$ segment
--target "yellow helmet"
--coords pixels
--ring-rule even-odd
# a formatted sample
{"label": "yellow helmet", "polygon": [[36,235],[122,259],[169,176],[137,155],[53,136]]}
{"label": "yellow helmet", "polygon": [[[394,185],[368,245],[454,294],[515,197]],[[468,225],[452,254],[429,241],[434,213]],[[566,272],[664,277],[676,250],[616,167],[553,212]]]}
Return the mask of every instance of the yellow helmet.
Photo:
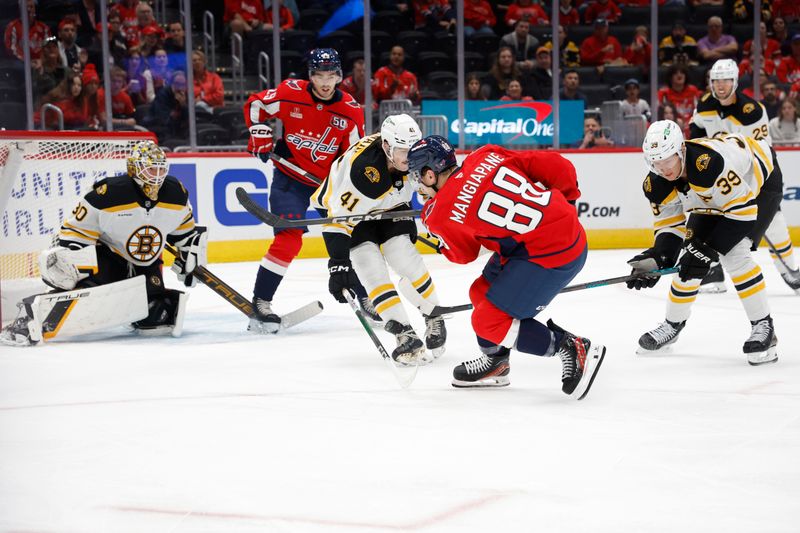
{"label": "yellow helmet", "polygon": [[127,160],[127,173],[140,187],[145,194],[152,200],[157,200],[158,193],[166,177],[168,165],[164,151],[150,139],[136,144]]}

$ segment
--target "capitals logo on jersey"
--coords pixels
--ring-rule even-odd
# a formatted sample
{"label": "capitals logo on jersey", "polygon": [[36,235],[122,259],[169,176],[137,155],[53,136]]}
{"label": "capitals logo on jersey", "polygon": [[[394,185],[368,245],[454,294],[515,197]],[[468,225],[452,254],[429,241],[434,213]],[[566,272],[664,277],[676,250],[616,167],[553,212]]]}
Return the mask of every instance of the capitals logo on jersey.
{"label": "capitals logo on jersey", "polygon": [[287,143],[294,146],[298,150],[309,150],[311,159],[313,162],[323,161],[328,158],[328,155],[334,155],[338,152],[339,146],[335,138],[331,133],[332,128],[328,127],[321,135],[317,134],[316,138],[312,132],[305,132],[302,128],[298,134],[287,134],[285,138]]}

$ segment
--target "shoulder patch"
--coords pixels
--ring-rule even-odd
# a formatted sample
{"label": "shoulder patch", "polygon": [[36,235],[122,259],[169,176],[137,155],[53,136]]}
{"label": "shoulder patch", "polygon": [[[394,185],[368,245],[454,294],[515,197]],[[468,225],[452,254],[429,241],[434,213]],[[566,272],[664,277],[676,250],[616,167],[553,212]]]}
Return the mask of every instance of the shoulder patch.
{"label": "shoulder patch", "polygon": [[675,189],[675,184],[651,172],[645,177],[643,184],[643,190],[646,198],[653,204],[660,205],[664,202]]}
{"label": "shoulder patch", "polygon": [[743,110],[744,114],[751,113],[755,110],[755,105],[751,103],[747,103],[743,106]]}
{"label": "shoulder patch", "polygon": [[373,183],[378,183],[380,180],[380,173],[374,166],[368,166],[364,169],[364,173],[368,180]]}
{"label": "shoulder patch", "polygon": [[699,155],[695,161],[695,165],[698,171],[702,172],[707,169],[711,158],[707,153],[704,153]]}

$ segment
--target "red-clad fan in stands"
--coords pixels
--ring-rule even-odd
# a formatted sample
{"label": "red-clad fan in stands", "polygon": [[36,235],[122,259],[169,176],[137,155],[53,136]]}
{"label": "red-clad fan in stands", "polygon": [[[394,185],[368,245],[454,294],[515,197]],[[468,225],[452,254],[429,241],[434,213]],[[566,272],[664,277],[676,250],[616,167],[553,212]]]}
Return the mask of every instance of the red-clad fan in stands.
{"label": "red-clad fan in stands", "polygon": [[590,24],[598,19],[604,19],[611,23],[616,23],[619,19],[621,15],[621,11],[614,1],[615,0],[592,0],[588,5],[584,13],[584,20],[586,24]]}
{"label": "red-clad fan in stands", "polygon": [[649,71],[651,51],[652,53],[652,47],[648,39],[649,33],[647,26],[637,26],[633,38],[632,43],[625,48],[623,58],[631,65],[640,67],[645,73]]}
{"label": "red-clad fan in stands", "polygon": [[796,0],[772,0],[772,18],[781,17],[787,22],[793,23],[800,21],[800,3]]}
{"label": "red-clad fan in stands", "polygon": [[219,75],[213,72],[209,72],[206,67],[206,56],[201,50],[195,50],[192,54],[192,61],[194,88],[194,94],[196,102],[203,102],[212,108],[224,106],[224,90],[223,83]]}
{"label": "red-clad fan in stands", "polygon": [[[779,60],[781,55],[781,47],[780,42],[767,36],[767,31],[765,22],[762,21],[760,25],[760,44],[762,52],[762,56],[764,59]],[[750,57],[750,55],[753,39],[749,39],[744,43],[743,50],[744,57]]]}
{"label": "red-clad fan in stands", "polygon": [[261,0],[225,0],[224,4],[225,8],[223,20],[224,24],[229,27],[231,32],[240,34],[255,30],[261,29],[265,17],[263,5]]}
{"label": "red-clad fan in stands", "polygon": [[[27,0],[27,7],[29,23],[30,55],[30,59],[38,59],[41,57],[43,42],[51,35],[48,26],[40,21],[36,20],[36,12],[34,0]],[[22,24],[21,19],[15,19],[8,24],[5,30],[4,39],[5,46],[8,51],[20,60],[24,59],[22,44],[23,38]]]}
{"label": "red-clad fan in stands", "polygon": [[476,34],[481,34],[494,35],[493,28],[496,23],[496,17],[490,3],[485,0],[465,0],[464,5],[464,31],[466,38]]}
{"label": "red-clad fan in stands", "polygon": [[580,46],[580,52],[581,64],[584,66],[599,66],[617,62],[622,59],[622,47],[617,38],[609,34],[608,22],[604,19],[596,19],[594,26],[594,33],[585,39]]}
{"label": "red-clad fan in stands", "polygon": [[791,55],[782,58],[777,70],[778,79],[783,83],[787,83],[792,84],[800,80],[800,33],[795,33],[791,39]]}
{"label": "red-clad fan in stands", "polygon": [[580,25],[580,16],[576,8],[572,4],[572,0],[560,0],[559,5],[559,21],[562,26]]}
{"label": "red-clad fan in stands", "polygon": [[505,24],[509,27],[513,27],[518,20],[527,19],[531,25],[535,26],[540,25],[546,25],[550,23],[550,19],[544,10],[539,4],[535,3],[531,0],[517,0],[509,6],[504,18]]}
{"label": "red-clad fan in stands", "polygon": [[365,62],[363,58],[358,58],[353,63],[352,74],[344,79],[340,85],[341,90],[351,95],[359,104],[363,106],[365,101],[365,90],[367,86],[365,71]]}
{"label": "red-clad fan in stands", "polygon": [[413,0],[414,24],[416,30],[429,30],[433,32],[454,29],[456,22],[456,13],[451,4],[448,0]]}
{"label": "red-clad fan in stands", "polygon": [[129,46],[138,46],[138,31],[137,29],[138,21],[136,13],[136,8],[138,4],[138,0],[122,0],[110,8],[110,12],[115,12],[121,17],[122,32]]}
{"label": "red-clad fan in stands", "polygon": [[[133,116],[135,113],[135,108],[130,97],[125,89],[127,77],[125,71],[118,67],[113,67],[111,73],[111,94],[112,124],[116,126],[132,126],[136,125],[136,121]],[[105,95],[104,90],[102,87],[97,90],[97,98],[98,106],[100,111],[101,123],[105,124]]]}
{"label": "red-clad fan in stands", "polygon": [[702,96],[703,92],[693,85],[688,82],[688,69],[684,66],[679,64],[675,64],[669,67],[667,74],[668,85],[658,90],[658,102],[662,105],[666,103],[672,103],[675,107],[677,122],[683,125],[684,130],[688,132],[688,125],[697,103],[698,99]]}
{"label": "red-clad fan in stands", "polygon": [[420,102],[419,84],[416,75],[404,68],[405,53],[403,47],[396,45],[390,51],[389,65],[384,66],[376,71],[372,84],[373,97],[376,103],[390,99],[409,99],[415,104]]}
{"label": "red-clad fan in stands", "polygon": [[[295,21],[291,12],[287,7],[283,5],[283,1],[281,0],[279,10],[280,29],[284,31],[293,29],[295,25]],[[262,28],[266,31],[272,31],[273,27],[273,13],[272,8],[265,10],[264,24]]]}

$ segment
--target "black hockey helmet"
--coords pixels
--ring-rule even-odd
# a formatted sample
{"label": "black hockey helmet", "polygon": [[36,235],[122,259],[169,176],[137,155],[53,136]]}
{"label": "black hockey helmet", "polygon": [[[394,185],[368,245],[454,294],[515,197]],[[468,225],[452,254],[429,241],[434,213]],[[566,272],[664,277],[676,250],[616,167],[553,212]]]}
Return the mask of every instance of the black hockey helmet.
{"label": "black hockey helmet", "polygon": [[423,173],[426,168],[430,168],[434,173],[438,174],[457,165],[455,151],[447,139],[438,135],[431,135],[416,142],[411,148],[408,155],[409,173],[414,174],[418,177]]}
{"label": "black hockey helmet", "polygon": [[307,58],[309,77],[315,72],[320,71],[329,71],[336,72],[341,79],[342,75],[342,67],[338,52],[332,48],[315,48],[309,52]]}

